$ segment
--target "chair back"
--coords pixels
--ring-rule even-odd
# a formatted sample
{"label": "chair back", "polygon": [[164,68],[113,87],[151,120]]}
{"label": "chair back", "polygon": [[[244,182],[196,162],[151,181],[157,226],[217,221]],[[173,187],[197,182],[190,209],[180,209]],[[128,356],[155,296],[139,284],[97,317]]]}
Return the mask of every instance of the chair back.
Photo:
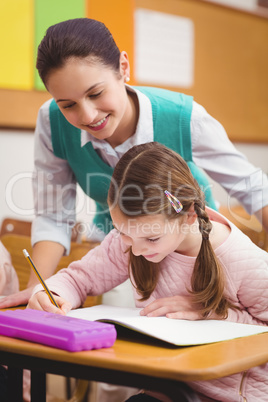
{"label": "chair back", "polygon": [[[27,260],[24,256],[22,250],[25,249],[32,255],[32,251],[31,240],[30,236],[19,235],[15,234],[4,234],[0,239],[5,247],[11,255],[12,263],[17,273],[21,290],[25,289],[27,285],[29,279],[31,268]],[[88,242],[78,243],[72,242],[71,245],[70,255],[62,257],[59,263],[56,272],[60,269],[65,268],[73,261],[81,259],[87,252],[98,245],[99,243]],[[84,306],[89,306],[101,303],[101,296],[88,296]]]}
{"label": "chair back", "polygon": [[[1,226],[0,233],[0,237],[1,237],[6,234],[14,234],[27,236],[31,236],[31,231],[32,221],[24,220],[22,220],[14,218],[6,217],[8,218],[3,219]],[[79,223],[78,221],[73,228],[72,230],[71,241],[74,242],[80,242],[81,234],[79,230],[80,221]]]}
{"label": "chair back", "polygon": [[30,221],[22,220],[11,218],[5,218],[2,222],[0,231],[0,235],[1,237],[6,234],[10,234],[14,233],[20,235],[31,236],[31,228],[32,222]]}

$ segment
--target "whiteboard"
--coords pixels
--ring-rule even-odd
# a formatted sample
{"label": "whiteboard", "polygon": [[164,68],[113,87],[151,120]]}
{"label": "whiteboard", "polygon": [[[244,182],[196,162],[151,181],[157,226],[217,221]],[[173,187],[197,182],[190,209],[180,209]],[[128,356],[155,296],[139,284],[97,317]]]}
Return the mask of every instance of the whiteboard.
{"label": "whiteboard", "polygon": [[139,82],[158,85],[189,88],[193,85],[194,77],[194,25],[191,19],[160,12],[139,8],[135,10],[134,21],[134,30],[135,79]]}

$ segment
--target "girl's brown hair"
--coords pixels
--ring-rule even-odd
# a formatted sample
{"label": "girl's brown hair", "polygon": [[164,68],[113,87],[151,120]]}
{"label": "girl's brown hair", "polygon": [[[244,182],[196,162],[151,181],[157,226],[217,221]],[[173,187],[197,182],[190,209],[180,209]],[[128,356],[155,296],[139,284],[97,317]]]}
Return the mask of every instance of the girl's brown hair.
{"label": "girl's brown hair", "polygon": [[[177,154],[163,145],[154,142],[135,146],[130,149],[119,161],[114,171],[108,194],[108,201],[110,209],[118,206],[125,216],[134,218],[147,215],[162,214],[169,220],[179,219],[188,212],[192,205],[197,216],[200,232],[202,236],[202,244],[195,263],[189,291],[193,297],[193,301],[200,308],[202,316],[205,317],[214,312],[222,318],[226,318],[228,308],[235,308],[232,304],[224,295],[225,280],[223,271],[210,243],[209,237],[212,227],[209,217],[205,209],[204,195],[195,179],[194,179],[186,162]],[[146,260],[143,256],[135,256],[130,249],[130,269],[138,292],[141,296],[141,300],[147,300],[157,285],[159,273],[159,265]],[[163,192],[167,190],[180,201],[184,208],[178,215]]]}

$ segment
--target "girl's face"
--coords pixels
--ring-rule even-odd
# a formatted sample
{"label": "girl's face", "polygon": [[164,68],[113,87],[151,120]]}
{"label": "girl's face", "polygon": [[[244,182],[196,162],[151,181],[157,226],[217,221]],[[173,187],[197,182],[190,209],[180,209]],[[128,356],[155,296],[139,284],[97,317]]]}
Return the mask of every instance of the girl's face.
{"label": "girl's face", "polygon": [[127,76],[129,76],[129,65],[126,53],[122,52],[120,58],[120,74],[99,62],[86,59],[70,58],[63,67],[52,71],[49,75],[47,82],[47,87],[66,119],[74,126],[90,133],[96,138],[102,140],[106,140],[116,147],[135,132],[135,126],[134,105],[127,93],[124,83]]}
{"label": "girl's face", "polygon": [[189,244],[188,238],[189,234],[189,225],[184,222],[188,219],[182,217],[178,219],[169,220],[161,214],[143,216],[130,218],[123,214],[117,206],[114,209],[110,211],[114,226],[118,231],[122,240],[127,246],[131,246],[133,254],[137,256],[141,255],[150,261],[156,263],[161,261],[172,252],[179,252],[183,254],[188,254]]}

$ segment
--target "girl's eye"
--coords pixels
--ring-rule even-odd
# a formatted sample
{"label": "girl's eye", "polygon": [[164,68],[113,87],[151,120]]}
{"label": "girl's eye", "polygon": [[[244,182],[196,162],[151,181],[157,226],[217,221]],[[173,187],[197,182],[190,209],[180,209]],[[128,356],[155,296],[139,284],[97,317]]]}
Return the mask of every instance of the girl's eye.
{"label": "girl's eye", "polygon": [[96,98],[101,95],[103,91],[102,91],[98,92],[99,93],[89,95],[90,98]]}
{"label": "girl's eye", "polygon": [[154,243],[152,242],[156,242],[161,238],[155,238],[153,239],[148,239],[148,241]]}

